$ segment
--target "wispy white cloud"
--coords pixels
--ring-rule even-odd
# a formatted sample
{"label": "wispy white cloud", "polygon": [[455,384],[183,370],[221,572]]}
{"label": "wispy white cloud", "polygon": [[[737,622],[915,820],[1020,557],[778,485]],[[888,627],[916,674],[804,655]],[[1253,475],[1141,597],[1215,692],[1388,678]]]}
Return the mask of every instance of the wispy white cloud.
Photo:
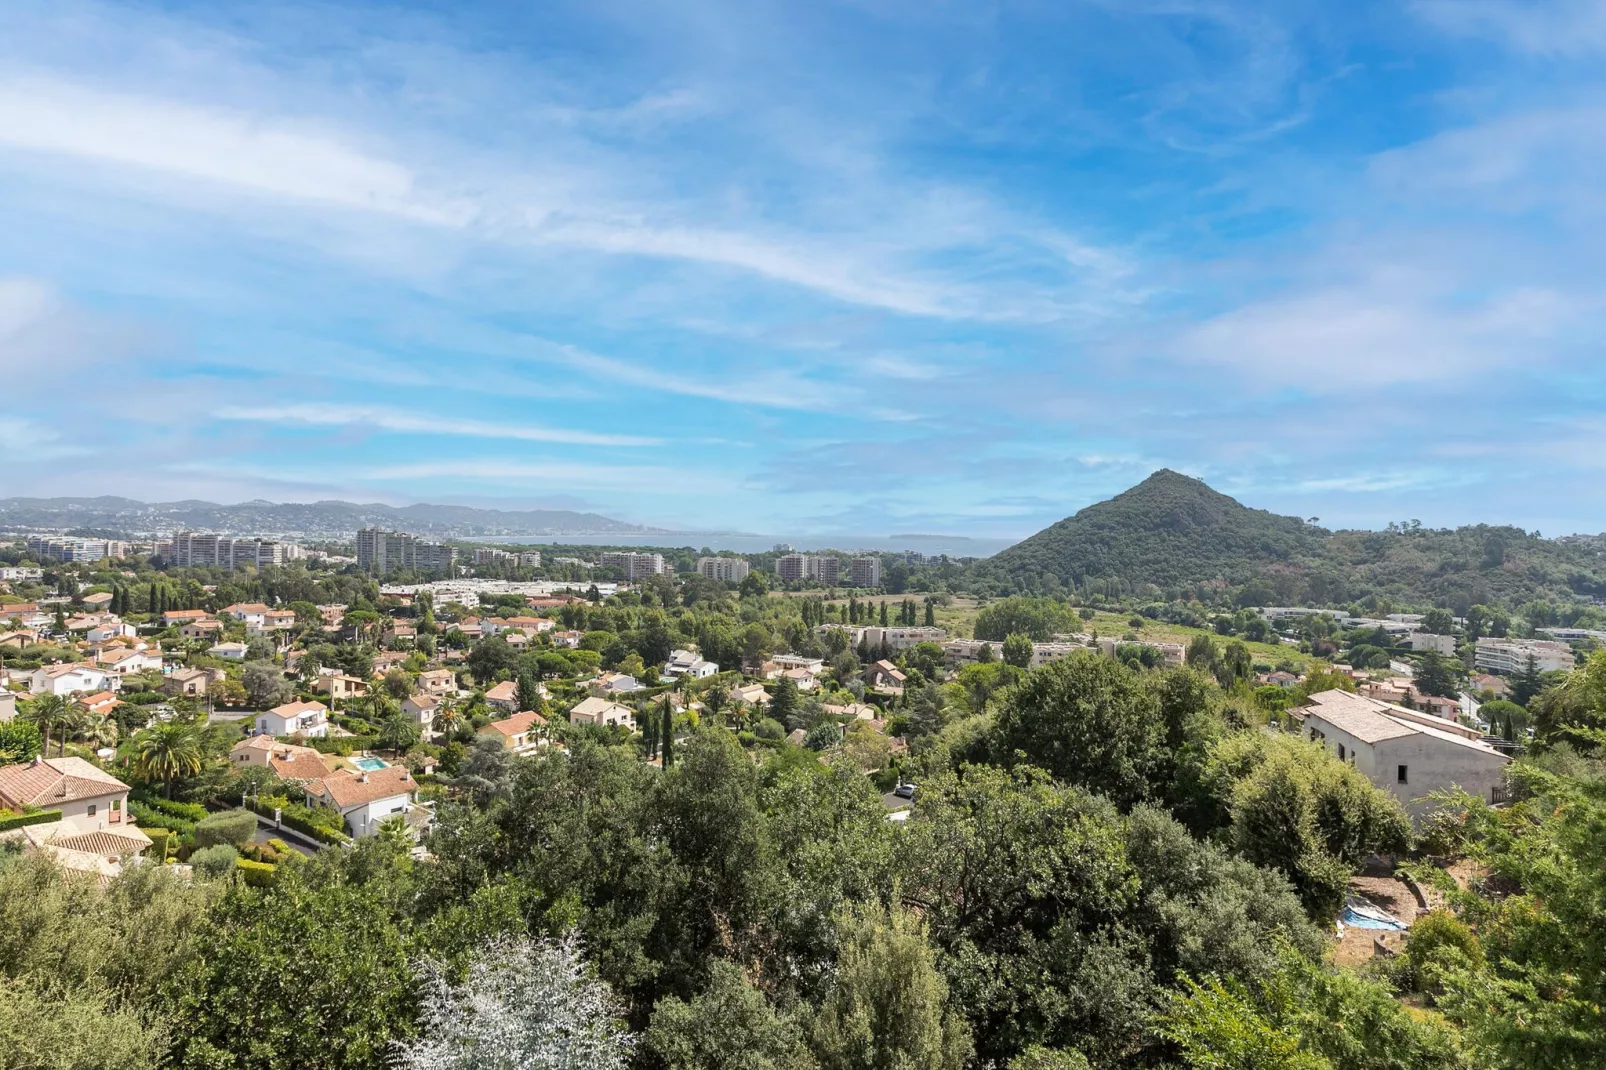
{"label": "wispy white cloud", "polygon": [[605,465],[565,462],[492,459],[455,459],[353,469],[351,476],[366,481],[411,483],[422,480],[474,480],[500,484],[515,483],[526,486],[594,489],[600,491],[673,495],[728,490],[730,475],[680,467]]}
{"label": "wispy white cloud", "polygon": [[330,403],[295,403],[252,406],[225,406],[217,410],[216,417],[225,420],[331,427],[360,427],[389,432],[503,439],[595,446],[636,447],[659,445],[663,441],[658,438],[551,428],[532,425],[514,425],[358,404]]}
{"label": "wispy white cloud", "polygon": [[395,215],[431,225],[463,226],[473,218],[474,210],[466,203],[420,194],[413,173],[398,163],[359,151],[336,133],[280,119],[96,90],[53,79],[12,79],[0,83],[0,147],[69,156],[173,174],[189,179],[232,186],[291,200]]}
{"label": "wispy white cloud", "polygon": [[1429,0],[1416,0],[1409,8],[1419,16],[1449,33],[1483,38],[1512,49],[1537,55],[1578,57],[1606,50],[1606,3],[1601,0]]}
{"label": "wispy white cloud", "polygon": [[818,410],[828,408],[835,402],[828,385],[785,372],[771,371],[744,372],[734,380],[652,368],[569,345],[555,345],[538,339],[538,350],[545,358],[609,382],[740,405],[755,405],[779,409]]}
{"label": "wispy white cloud", "polygon": [[1534,365],[1536,344],[1554,337],[1577,319],[1579,303],[1565,295],[1549,290],[1515,290],[1476,301],[1417,279],[1401,278],[1342,288],[1314,289],[1243,305],[1185,331],[1174,347],[1178,356],[1198,364],[1231,367],[1266,384],[1291,385],[1317,395],[1350,394],[1361,384],[1376,386],[1456,381],[1505,365]]}

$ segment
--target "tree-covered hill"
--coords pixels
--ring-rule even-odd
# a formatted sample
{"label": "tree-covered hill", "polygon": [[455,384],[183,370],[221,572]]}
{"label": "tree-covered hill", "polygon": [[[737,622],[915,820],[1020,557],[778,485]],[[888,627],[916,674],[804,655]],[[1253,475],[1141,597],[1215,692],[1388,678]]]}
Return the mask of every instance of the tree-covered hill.
{"label": "tree-covered hill", "polygon": [[1155,597],[1179,597],[1227,586],[1245,604],[1349,603],[1373,595],[1404,604],[1448,606],[1460,610],[1479,603],[1517,606],[1534,599],[1563,602],[1606,597],[1606,555],[1589,545],[1545,539],[1516,528],[1479,525],[1443,531],[1398,524],[1385,531],[1329,531],[1301,520],[1247,507],[1196,479],[1163,469],[1121,495],[1088,507],[973,567],[969,585],[979,593],[1040,592],[1140,593],[1150,586]]}

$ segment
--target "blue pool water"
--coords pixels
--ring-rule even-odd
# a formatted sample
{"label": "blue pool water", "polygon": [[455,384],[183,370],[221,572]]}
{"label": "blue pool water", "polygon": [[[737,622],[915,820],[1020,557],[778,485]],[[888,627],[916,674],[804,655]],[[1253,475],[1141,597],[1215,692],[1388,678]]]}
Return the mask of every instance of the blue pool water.
{"label": "blue pool water", "polygon": [[361,757],[351,759],[352,763],[360,769],[368,772],[379,770],[387,767],[387,763],[382,760],[375,757]]}

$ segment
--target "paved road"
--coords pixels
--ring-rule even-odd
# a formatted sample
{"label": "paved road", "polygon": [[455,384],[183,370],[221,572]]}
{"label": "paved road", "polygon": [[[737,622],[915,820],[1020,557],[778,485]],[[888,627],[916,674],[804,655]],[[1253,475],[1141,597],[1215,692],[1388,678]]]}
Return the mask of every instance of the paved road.
{"label": "paved road", "polygon": [[258,814],[258,829],[253,842],[266,843],[275,837],[282,840],[289,846],[310,858],[326,846],[291,829],[274,826],[272,819]]}
{"label": "paved road", "polygon": [[889,792],[881,797],[884,807],[890,811],[912,808],[912,800],[901,797]]}

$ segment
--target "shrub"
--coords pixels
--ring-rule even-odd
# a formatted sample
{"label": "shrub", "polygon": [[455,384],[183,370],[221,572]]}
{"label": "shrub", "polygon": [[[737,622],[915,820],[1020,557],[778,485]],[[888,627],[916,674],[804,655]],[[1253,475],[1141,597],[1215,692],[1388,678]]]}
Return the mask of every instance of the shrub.
{"label": "shrub", "polygon": [[770,718],[764,718],[755,726],[755,734],[759,739],[778,740],[785,738],[786,734],[785,727],[780,722]]}
{"label": "shrub", "polygon": [[201,804],[164,799],[157,796],[142,796],[135,800],[143,806],[158,813],[179,818],[192,824],[204,820],[210,812]]}
{"label": "shrub", "polygon": [[235,864],[249,887],[262,888],[270,887],[274,884],[276,876],[276,867],[270,864],[255,862],[240,857]]}
{"label": "shrub", "polygon": [[166,828],[141,826],[141,831],[152,840],[152,846],[147,849],[149,857],[159,861],[166,858],[172,841],[177,839],[174,833]]}
{"label": "shrub", "polygon": [[333,811],[320,808],[310,808],[292,802],[281,796],[260,796],[253,801],[253,808],[263,816],[272,818],[277,808],[281,825],[326,844],[336,845],[350,842],[350,837],[345,833],[343,820],[339,814]]}
{"label": "shrub", "polygon": [[1437,910],[1417,919],[1410,930],[1405,952],[1413,986],[1419,991],[1429,992],[1437,988],[1438,978],[1445,968],[1457,966],[1482,966],[1484,957],[1479,940],[1466,924],[1448,911]]}
{"label": "shrub", "polygon": [[0,831],[6,831],[32,825],[57,821],[62,817],[60,810],[41,810],[27,813],[8,813],[0,817]]}
{"label": "shrub", "polygon": [[198,846],[204,848],[225,844],[235,846],[245,843],[253,837],[257,828],[257,819],[255,814],[247,810],[233,810],[211,815],[196,824],[194,829],[195,841]]}
{"label": "shrub", "polygon": [[218,844],[195,851],[190,857],[189,862],[199,876],[212,880],[219,879],[233,873],[240,858],[235,848],[226,844]]}
{"label": "shrub", "polygon": [[177,815],[164,813],[151,807],[146,801],[130,798],[128,805],[129,813],[141,827],[150,825],[169,830],[179,836],[188,835],[194,831],[195,821]]}

